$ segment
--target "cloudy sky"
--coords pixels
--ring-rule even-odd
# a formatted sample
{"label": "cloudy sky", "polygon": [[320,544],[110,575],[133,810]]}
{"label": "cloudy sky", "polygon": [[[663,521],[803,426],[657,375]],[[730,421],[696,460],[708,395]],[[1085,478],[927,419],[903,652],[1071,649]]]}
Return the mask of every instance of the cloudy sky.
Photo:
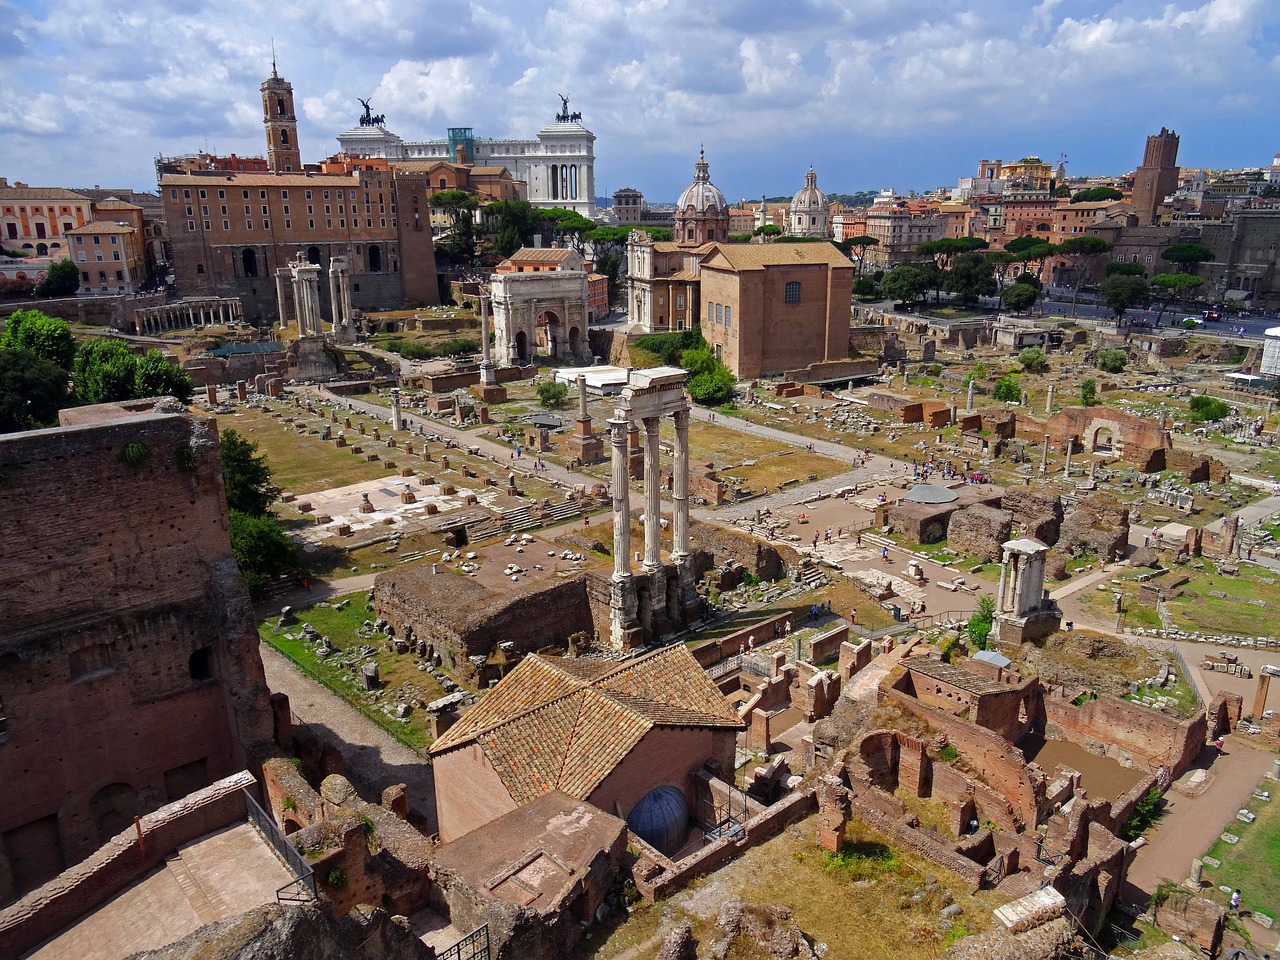
{"label": "cloudy sky", "polygon": [[154,187],[153,157],[205,150],[260,156],[264,150],[258,85],[270,72],[273,39],[280,72],[295,88],[304,161],[316,161],[337,151],[336,135],[355,124],[363,96],[405,140],[443,137],[448,126],[472,126],[481,137],[530,136],[554,118],[563,92],[596,136],[598,193],[633,185],[655,200],[670,200],[691,178],[700,142],[705,144],[713,179],[731,199],[795,192],[811,164],[827,191],[928,189],[972,174],[979,159],[1039,155],[1054,163],[1064,153],[1072,174],[1124,173],[1139,163],[1145,136],[1167,125],[1182,134],[1180,161],[1189,166],[1260,166],[1280,149],[1280,2],[1273,0],[795,0],[311,0],[0,0],[0,175],[38,185]]}

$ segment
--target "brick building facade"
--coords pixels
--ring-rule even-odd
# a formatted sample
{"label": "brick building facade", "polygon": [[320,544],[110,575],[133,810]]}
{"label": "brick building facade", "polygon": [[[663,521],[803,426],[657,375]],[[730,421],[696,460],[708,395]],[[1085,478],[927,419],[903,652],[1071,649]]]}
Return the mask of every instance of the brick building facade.
{"label": "brick building facade", "polygon": [[[0,440],[0,459],[11,482],[0,485],[0,533],[6,545],[6,562],[0,569],[0,601],[9,625],[0,641],[0,905],[30,890],[86,857],[141,815],[246,767],[245,745],[271,740],[272,726],[252,610],[230,550],[216,430],[212,422],[174,414],[130,414],[118,406],[75,408],[72,426],[8,435]],[[31,508],[53,490],[60,491],[34,517]]]}

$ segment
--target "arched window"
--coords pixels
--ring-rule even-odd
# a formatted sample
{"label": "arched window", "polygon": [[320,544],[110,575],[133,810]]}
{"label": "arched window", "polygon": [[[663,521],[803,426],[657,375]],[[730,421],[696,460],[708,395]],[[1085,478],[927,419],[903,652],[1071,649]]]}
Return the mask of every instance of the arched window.
{"label": "arched window", "polygon": [[286,115],[285,108],[285,100],[281,97],[277,99],[277,106],[278,116],[283,117]]}
{"label": "arched window", "polygon": [[256,278],[258,275],[258,265],[256,252],[250,248],[246,248],[242,253],[242,259],[243,273],[246,278]]}
{"label": "arched window", "polygon": [[796,304],[801,302],[801,284],[797,281],[790,281],[785,284],[784,297],[784,302],[790,304]]}
{"label": "arched window", "polygon": [[280,134],[281,144],[287,146],[289,142],[288,130],[281,130]]}
{"label": "arched window", "polygon": [[48,252],[48,245],[44,243],[40,243],[36,245],[36,252],[38,256],[47,256]]}
{"label": "arched window", "polygon": [[317,265],[321,265],[321,254],[319,248],[316,246],[310,246],[307,251],[307,256],[308,262]]}
{"label": "arched window", "polygon": [[439,190],[443,191],[447,189],[447,184],[446,179],[443,177],[439,179]]}
{"label": "arched window", "polygon": [[368,249],[368,268],[370,273],[378,273],[382,272],[382,257],[380,247],[376,244],[371,244]]}

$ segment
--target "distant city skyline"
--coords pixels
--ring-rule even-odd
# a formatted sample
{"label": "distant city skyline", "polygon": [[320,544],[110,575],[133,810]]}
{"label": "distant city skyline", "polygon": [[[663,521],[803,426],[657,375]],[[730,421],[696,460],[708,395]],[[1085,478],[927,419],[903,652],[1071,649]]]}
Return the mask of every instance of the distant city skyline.
{"label": "distant city skyline", "polygon": [[332,0],[314,0],[304,8],[249,0],[194,0],[190,3],[1,0],[0,54],[9,66],[0,82],[0,176],[42,186],[154,188],[154,157],[206,151],[247,156],[265,152],[257,85],[271,73],[273,37],[279,73],[295,87],[303,160],[314,163],[338,151],[337,135],[357,124],[362,96],[405,140],[444,137],[449,126],[469,126],[483,138],[527,137],[554,120],[563,93],[596,136],[596,185],[599,196],[630,185],[655,202],[671,202],[692,179],[700,143],[705,146],[712,179],[731,201],[795,193],[812,165],[824,191],[848,193],[885,187],[924,192],[974,174],[979,158],[1014,160],[1032,153],[1055,165],[1065,153],[1070,175],[1120,175],[1138,166],[1146,136],[1166,126],[1181,134],[1180,164],[1197,167],[1261,166],[1280,149],[1272,91],[1280,80],[1280,5],[1271,0],[994,0],[979,5],[943,0],[804,0],[788,5],[751,0],[701,6],[660,0],[494,0],[489,4],[437,0],[426,10],[405,0],[358,8]]}

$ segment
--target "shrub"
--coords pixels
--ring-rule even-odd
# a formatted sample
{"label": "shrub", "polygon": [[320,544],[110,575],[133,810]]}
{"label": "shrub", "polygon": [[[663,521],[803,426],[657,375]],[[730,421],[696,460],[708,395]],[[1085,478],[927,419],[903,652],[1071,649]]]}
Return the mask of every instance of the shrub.
{"label": "shrub", "polygon": [[1001,377],[996,383],[993,392],[994,400],[1008,402],[1017,402],[1021,400],[1022,391],[1016,379],[1009,375]]}
{"label": "shrub", "polygon": [[1023,369],[1030,372],[1039,373],[1048,369],[1049,363],[1043,349],[1039,347],[1028,347],[1021,351],[1018,358]]}
{"label": "shrub", "polygon": [[1188,419],[1194,422],[1218,421],[1227,417],[1231,411],[1230,405],[1220,399],[1205,395],[1192,397],[1189,403],[1189,411]]}
{"label": "shrub", "polygon": [[942,761],[951,764],[957,762],[959,758],[959,753],[956,747],[949,743],[941,748],[939,756]]}
{"label": "shrub", "polygon": [[1087,406],[1097,405],[1097,381],[1091,378],[1087,378],[1081,382],[1081,386],[1080,397],[1082,405]]}
{"label": "shrub", "polygon": [[1128,355],[1121,349],[1105,349],[1100,351],[1097,356],[1097,366],[1105,372],[1116,374],[1123,372],[1128,362]]}
{"label": "shrub", "polygon": [[1123,838],[1128,841],[1134,841],[1163,815],[1161,793],[1154,787],[1140,799],[1136,805],[1133,813],[1123,828]]}
{"label": "shrub", "polygon": [[563,406],[568,396],[569,390],[566,384],[556,381],[549,381],[538,384],[536,394],[541,406],[548,409],[554,409]]}
{"label": "shrub", "polygon": [[340,868],[335,867],[328,871],[326,878],[326,883],[332,888],[336,890],[340,890],[345,887],[346,881],[345,872]]}

